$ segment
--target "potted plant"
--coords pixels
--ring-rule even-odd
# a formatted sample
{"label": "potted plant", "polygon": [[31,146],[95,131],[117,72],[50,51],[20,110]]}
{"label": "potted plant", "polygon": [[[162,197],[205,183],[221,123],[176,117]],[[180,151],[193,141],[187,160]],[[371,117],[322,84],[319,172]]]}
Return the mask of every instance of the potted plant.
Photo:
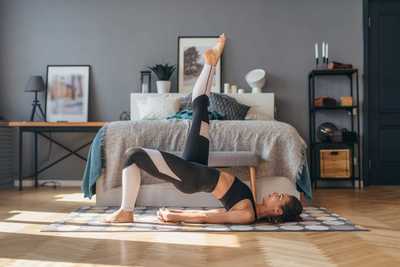
{"label": "potted plant", "polygon": [[149,67],[147,68],[149,69],[157,76],[158,80],[156,83],[157,85],[157,92],[160,93],[167,93],[169,92],[171,87],[171,83],[170,79],[176,68],[176,66],[174,65],[170,65],[167,63],[165,64],[156,64],[155,66]]}

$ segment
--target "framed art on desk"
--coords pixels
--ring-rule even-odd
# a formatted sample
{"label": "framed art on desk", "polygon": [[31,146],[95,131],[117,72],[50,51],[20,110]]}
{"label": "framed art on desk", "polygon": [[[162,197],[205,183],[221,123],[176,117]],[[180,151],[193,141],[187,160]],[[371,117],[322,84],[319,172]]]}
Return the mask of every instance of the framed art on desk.
{"label": "framed art on desk", "polygon": [[88,116],[89,95],[90,81],[90,65],[48,65],[46,82],[47,86],[46,95],[46,121],[51,122],[63,121],[70,122],[88,122]]}

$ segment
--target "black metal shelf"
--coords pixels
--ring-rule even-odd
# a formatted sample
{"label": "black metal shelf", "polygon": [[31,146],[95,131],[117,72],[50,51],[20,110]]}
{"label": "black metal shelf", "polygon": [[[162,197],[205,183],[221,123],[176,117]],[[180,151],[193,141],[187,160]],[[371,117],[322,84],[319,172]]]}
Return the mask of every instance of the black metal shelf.
{"label": "black metal shelf", "polygon": [[357,141],[355,142],[314,142],[310,143],[313,145],[326,146],[333,146],[331,147],[338,146],[343,146],[356,145],[360,142]]}
{"label": "black metal shelf", "polygon": [[[359,102],[359,84],[358,69],[336,69],[332,70],[328,69],[316,69],[309,72],[308,77],[309,101],[309,130],[310,134],[309,138],[310,146],[310,167],[312,179],[316,188],[318,180],[343,180],[341,181],[351,180],[354,189],[355,187],[355,182],[358,177],[359,187],[361,187],[360,146],[359,142],[360,138],[360,125]],[[351,121],[351,128],[350,130],[357,133],[357,142],[320,142],[317,138],[316,133],[317,129],[316,122],[316,114],[321,111],[346,111],[352,114],[346,117]],[[324,78],[320,76],[344,76],[349,78],[349,94],[353,99],[353,106],[314,107],[314,101],[316,94],[316,80],[319,78]],[[347,178],[325,178],[319,177],[319,150],[324,149],[325,148],[347,148],[351,150],[351,177]],[[357,162],[354,161],[355,156],[355,152],[357,152]],[[357,168],[357,177],[355,171]],[[356,112],[353,113],[354,109]]]}
{"label": "black metal shelf", "polygon": [[350,111],[354,109],[357,109],[358,111],[358,106],[354,105],[352,106],[343,106],[327,107],[315,107],[315,106],[311,108],[311,111],[328,110],[345,110]]}
{"label": "black metal shelf", "polygon": [[358,72],[358,70],[356,69],[318,69],[314,69],[316,70],[312,70],[309,74],[309,76],[324,76],[333,75],[331,76],[338,75],[349,75],[347,76],[353,75],[353,74]]}

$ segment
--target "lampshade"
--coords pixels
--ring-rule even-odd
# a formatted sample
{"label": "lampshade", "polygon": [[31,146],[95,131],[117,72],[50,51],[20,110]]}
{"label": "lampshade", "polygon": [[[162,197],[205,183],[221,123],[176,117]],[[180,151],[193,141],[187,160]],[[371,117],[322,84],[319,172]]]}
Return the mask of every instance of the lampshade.
{"label": "lampshade", "polygon": [[25,89],[25,92],[37,92],[44,91],[45,89],[43,78],[40,76],[31,76],[29,80]]}
{"label": "lampshade", "polygon": [[246,74],[245,78],[247,82],[252,89],[252,92],[255,93],[259,93],[262,91],[261,90],[265,84],[266,80],[266,71],[262,69],[255,69]]}

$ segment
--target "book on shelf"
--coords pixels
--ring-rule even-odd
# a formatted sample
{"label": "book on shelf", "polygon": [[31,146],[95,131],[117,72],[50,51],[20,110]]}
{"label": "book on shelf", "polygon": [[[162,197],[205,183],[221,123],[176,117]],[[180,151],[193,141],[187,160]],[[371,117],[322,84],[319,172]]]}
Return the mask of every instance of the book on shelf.
{"label": "book on shelf", "polygon": [[347,64],[339,62],[338,62],[333,61],[328,64],[328,69],[332,70],[341,69],[353,69],[353,65],[351,64]]}

